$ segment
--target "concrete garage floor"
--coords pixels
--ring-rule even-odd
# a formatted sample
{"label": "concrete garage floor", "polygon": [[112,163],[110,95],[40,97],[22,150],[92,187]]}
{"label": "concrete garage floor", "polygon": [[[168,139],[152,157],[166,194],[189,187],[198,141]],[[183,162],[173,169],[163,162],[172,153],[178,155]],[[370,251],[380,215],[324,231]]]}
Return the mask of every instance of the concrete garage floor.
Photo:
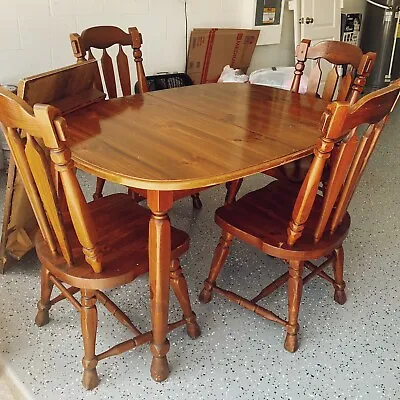
{"label": "concrete garage floor", "polygon": [[[2,356],[35,399],[325,399],[400,399],[400,327],[399,294],[400,266],[400,162],[400,135],[399,128],[400,111],[399,107],[393,115],[363,178],[351,207],[353,225],[345,246],[345,273],[348,301],[343,307],[333,302],[332,288],[323,280],[316,278],[304,289],[300,319],[301,333],[299,350],[293,355],[283,349],[284,332],[281,327],[265,320],[217,296],[207,305],[199,304],[197,297],[203,281],[207,275],[213,251],[219,237],[219,230],[213,222],[213,212],[224,200],[224,187],[217,187],[200,194],[205,207],[199,212],[193,211],[190,199],[185,199],[176,204],[171,213],[173,223],[191,234],[191,248],[182,261],[193,305],[202,329],[202,336],[193,342],[181,327],[170,334],[171,349],[169,355],[171,374],[166,382],[157,384],[151,380],[149,373],[151,356],[148,345],[99,363],[100,386],[92,392],[85,392],[80,385],[82,345],[78,314],[68,302],[60,303],[51,310],[51,323],[40,329],[33,324],[39,292],[39,264],[34,254],[30,254],[0,277],[0,348]],[[287,268],[284,264],[236,241],[220,280],[222,287],[233,288],[250,297]],[[110,297],[144,329],[149,328],[148,286],[146,275],[125,287],[110,292]],[[98,351],[130,337],[128,333],[100,308],[99,318]],[[286,288],[282,289],[263,301],[274,311],[286,315]],[[260,187],[268,179],[262,175],[246,179],[241,193]],[[94,187],[94,177],[83,177],[86,194],[91,194]],[[4,171],[0,175],[0,204],[4,198],[5,176]],[[180,314],[173,299],[171,318]],[[120,187],[108,184],[106,192],[119,191]]]}

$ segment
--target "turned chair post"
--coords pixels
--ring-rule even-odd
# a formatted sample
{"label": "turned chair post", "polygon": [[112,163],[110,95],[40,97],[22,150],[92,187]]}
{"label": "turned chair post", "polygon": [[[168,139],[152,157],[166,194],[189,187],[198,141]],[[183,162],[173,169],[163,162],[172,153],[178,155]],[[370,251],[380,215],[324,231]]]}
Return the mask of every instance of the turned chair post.
{"label": "turned chair post", "polygon": [[70,33],[70,40],[74,56],[75,56],[78,62],[86,61],[87,60],[86,55],[86,51],[84,48],[81,37],[80,35],[76,33],[72,33],[71,35]]}
{"label": "turned chair post", "polygon": [[143,43],[142,35],[141,34],[136,27],[128,28],[129,33],[132,38],[132,43],[133,55],[136,66],[138,82],[139,89],[140,93],[144,93],[148,92],[148,86],[144,71],[142,53],[141,47]]}
{"label": "turned chair post", "polygon": [[304,73],[305,65],[306,59],[307,61],[307,56],[308,50],[311,44],[311,40],[303,39],[296,51],[296,57],[297,61],[295,65],[294,77],[292,83],[291,87],[291,91],[297,93],[299,92],[301,79]]}
{"label": "turned chair post", "polygon": [[354,104],[360,97],[363,90],[366,84],[368,78],[372,70],[376,57],[376,53],[370,52],[364,54],[362,58],[359,66],[356,72],[356,76],[352,84],[350,92],[347,98],[350,104]]}

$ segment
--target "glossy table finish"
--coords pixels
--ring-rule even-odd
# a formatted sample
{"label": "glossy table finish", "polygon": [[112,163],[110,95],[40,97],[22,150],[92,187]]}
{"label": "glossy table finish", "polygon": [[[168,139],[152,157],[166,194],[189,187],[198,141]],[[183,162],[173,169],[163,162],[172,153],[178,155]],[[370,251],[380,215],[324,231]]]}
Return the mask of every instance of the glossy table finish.
{"label": "glossy table finish", "polygon": [[318,129],[320,117],[326,106],[325,102],[310,96],[302,96],[278,89],[246,84],[209,84],[173,89],[99,102],[67,116],[70,133],[70,144],[74,159],[81,168],[114,182],[145,189],[168,190],[188,189],[221,183],[256,173],[290,161],[310,153],[319,134]]}
{"label": "glossy table finish", "polygon": [[69,129],[68,139],[76,166],[90,173],[113,182],[148,190],[148,205],[153,214],[149,226],[149,273],[153,339],[150,346],[153,356],[151,371],[153,379],[160,381],[166,379],[169,371],[166,356],[170,346],[166,338],[168,317],[170,252],[170,224],[167,211],[172,207],[174,190],[190,189],[213,185],[237,179],[266,170],[310,154],[320,133],[318,128],[320,119],[327,103],[314,97],[300,95],[277,89],[246,84],[210,84],[153,92],[135,96],[102,101],[66,116]]}

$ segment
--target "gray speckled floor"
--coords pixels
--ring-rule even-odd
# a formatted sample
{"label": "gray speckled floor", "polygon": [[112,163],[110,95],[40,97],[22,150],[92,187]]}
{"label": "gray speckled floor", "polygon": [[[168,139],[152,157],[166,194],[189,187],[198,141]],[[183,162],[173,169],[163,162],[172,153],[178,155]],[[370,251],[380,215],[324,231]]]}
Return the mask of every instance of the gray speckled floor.
{"label": "gray speckled floor", "polygon": [[[353,226],[345,245],[346,256],[345,273],[348,301],[343,307],[332,301],[332,289],[323,280],[315,279],[304,289],[300,320],[301,329],[300,348],[294,355],[283,350],[284,333],[282,328],[216,296],[209,305],[201,305],[196,299],[208,271],[213,251],[220,233],[213,221],[213,210],[223,202],[224,188],[215,188],[202,194],[204,208],[199,212],[193,211],[189,199],[176,204],[171,214],[173,222],[190,233],[192,239],[190,251],[182,260],[194,308],[202,329],[202,336],[196,341],[189,340],[182,328],[170,333],[171,348],[169,355],[171,374],[166,382],[157,384],[148,377],[151,355],[147,346],[101,362],[98,368],[101,379],[100,386],[92,392],[85,392],[80,386],[82,347],[78,313],[66,302],[52,308],[50,324],[40,329],[33,324],[39,292],[39,265],[33,253],[0,278],[0,349],[4,358],[10,362],[16,373],[37,399],[295,399],[400,399],[400,331],[399,290],[400,266],[400,170],[399,109],[397,109],[382,137],[351,206]],[[225,288],[235,287],[242,294],[251,296],[285,270],[285,265],[242,244],[235,243],[220,281]],[[149,327],[149,316],[147,278],[143,277],[127,287],[112,291],[110,295],[144,329]],[[99,324],[98,351],[130,335],[101,311]],[[277,312],[286,313],[286,293],[284,288],[263,301]],[[258,176],[246,180],[241,193],[256,188],[265,183],[266,177]],[[0,203],[4,197],[5,175],[0,175]],[[84,181],[88,192],[92,191],[94,179]],[[176,303],[173,299],[171,316],[178,316]],[[117,186],[108,185],[107,191],[120,190]]]}

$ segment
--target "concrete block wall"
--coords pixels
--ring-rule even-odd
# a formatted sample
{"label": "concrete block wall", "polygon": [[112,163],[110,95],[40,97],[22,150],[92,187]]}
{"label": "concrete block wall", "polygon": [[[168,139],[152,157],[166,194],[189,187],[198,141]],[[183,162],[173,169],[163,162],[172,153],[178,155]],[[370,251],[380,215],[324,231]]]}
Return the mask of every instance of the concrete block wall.
{"label": "concrete block wall", "polygon": [[[70,64],[74,62],[69,42],[69,32],[80,32],[87,27],[97,25],[115,25],[125,29],[130,26],[137,26],[143,34],[144,42],[143,50],[146,73],[151,74],[163,71],[183,71],[185,67],[185,31],[184,0],[0,0],[0,78],[0,83],[16,84],[20,78]],[[242,22],[241,15],[244,0],[187,0],[189,34],[192,27],[240,27]],[[268,66],[294,64],[293,23],[293,13],[288,10],[286,4],[281,44],[257,47],[249,71]],[[363,11],[365,0],[344,0],[344,12],[356,12]]]}
{"label": "concrete block wall", "polygon": [[[16,84],[20,78],[70,64],[74,62],[69,42],[69,32],[79,32],[88,27],[96,25],[116,25],[125,30],[130,26],[137,26],[143,34],[144,42],[143,50],[146,73],[150,74],[161,71],[183,71],[185,67],[185,21],[183,0],[0,0],[0,83]],[[240,27],[242,0],[187,0],[189,35],[192,27]]]}

